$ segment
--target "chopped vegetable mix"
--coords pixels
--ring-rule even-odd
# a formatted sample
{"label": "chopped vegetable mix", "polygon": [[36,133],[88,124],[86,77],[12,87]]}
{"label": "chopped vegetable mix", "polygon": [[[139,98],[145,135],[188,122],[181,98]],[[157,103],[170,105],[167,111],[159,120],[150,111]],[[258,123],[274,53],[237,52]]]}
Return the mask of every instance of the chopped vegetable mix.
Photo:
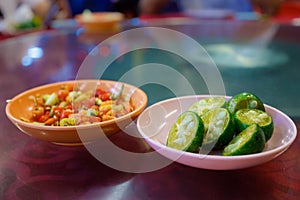
{"label": "chopped vegetable mix", "polygon": [[74,90],[74,86],[71,84],[63,84],[58,91],[50,94],[42,95],[36,94],[35,96],[31,96],[30,99],[34,101],[34,106],[32,110],[32,118],[26,120],[37,124],[49,126],[72,126],[77,125],[90,124],[114,119],[129,113],[134,109],[129,99],[123,95],[123,85],[119,93],[113,93],[109,91],[106,91],[97,86],[95,91],[89,90],[88,91]]}

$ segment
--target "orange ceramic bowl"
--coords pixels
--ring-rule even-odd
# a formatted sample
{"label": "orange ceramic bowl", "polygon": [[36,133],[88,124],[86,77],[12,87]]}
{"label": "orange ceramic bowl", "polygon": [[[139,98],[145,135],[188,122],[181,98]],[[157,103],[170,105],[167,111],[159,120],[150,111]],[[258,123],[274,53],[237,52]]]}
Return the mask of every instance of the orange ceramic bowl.
{"label": "orange ceramic bowl", "polygon": [[119,31],[120,29],[120,22],[123,21],[124,17],[125,16],[121,13],[117,12],[95,12],[91,13],[86,13],[80,14],[75,16],[75,20],[79,23],[78,24],[84,28],[86,32],[93,32],[91,33],[100,32],[112,32]]}
{"label": "orange ceramic bowl", "polygon": [[[49,84],[37,87],[26,91],[16,96],[12,99],[8,101],[6,108],[6,115],[12,122],[15,125],[24,133],[41,140],[63,145],[78,145],[92,142],[104,136],[109,136],[120,131],[123,128],[130,124],[146,107],[148,100],[147,95],[140,89],[132,85],[120,82],[105,80],[77,80],[75,81],[68,81]],[[94,88],[98,86],[102,89],[113,92],[119,89],[123,83],[124,87],[123,94],[130,98],[132,106],[135,107],[133,111],[125,115],[115,119],[87,125],[67,126],[63,127],[59,126],[45,126],[23,121],[21,118],[29,119],[32,118],[32,111],[34,103],[30,96],[38,94],[50,94],[53,92],[57,92],[63,84],[72,83],[82,85],[85,87]]]}

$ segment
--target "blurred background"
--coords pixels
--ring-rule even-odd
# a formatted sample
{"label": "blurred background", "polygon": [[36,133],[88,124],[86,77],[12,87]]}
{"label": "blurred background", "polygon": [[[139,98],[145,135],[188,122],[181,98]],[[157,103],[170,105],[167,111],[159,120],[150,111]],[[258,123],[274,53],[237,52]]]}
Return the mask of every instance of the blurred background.
{"label": "blurred background", "polygon": [[[212,0],[208,1],[194,0],[44,0],[0,0],[1,16],[1,25],[0,40],[2,40],[3,53],[1,59],[5,66],[21,65],[27,67],[45,61],[44,66],[54,62],[54,66],[72,71],[73,75],[67,74],[61,74],[52,76],[46,75],[49,82],[60,79],[71,79],[80,65],[92,49],[96,47],[100,42],[115,34],[128,29],[146,26],[157,26],[177,30],[190,36],[202,45],[216,64],[221,73],[228,96],[247,90],[265,97],[265,102],[270,103],[291,115],[296,116],[300,115],[298,102],[300,98],[297,92],[298,75],[299,51],[298,39],[300,20],[300,2],[296,0]],[[104,78],[111,79],[117,79],[134,66],[151,62],[156,62],[172,66],[182,73],[186,75],[195,86],[198,93],[208,93],[202,78],[194,74],[190,63],[169,53],[152,50],[139,50],[125,55],[113,63],[113,66],[104,73]],[[149,92],[150,99],[149,104],[174,96],[169,90],[155,85],[144,89]],[[102,57],[106,57],[126,47],[128,43],[142,42],[136,37],[128,39],[127,43],[116,42],[110,46],[102,47],[100,52]],[[201,59],[198,52],[182,43],[180,47],[189,52],[189,58],[198,63]],[[59,46],[49,43],[49,38],[57,39]],[[5,43],[4,41],[9,38],[13,39]],[[21,52],[16,54],[15,48]],[[30,77],[33,73],[27,72]],[[39,35],[33,35],[29,33],[36,33]],[[29,35],[25,38],[20,36]],[[56,37],[62,35],[66,37]]]}
{"label": "blurred background", "polygon": [[273,19],[282,22],[287,22],[293,20],[297,22],[300,15],[300,4],[298,0],[212,0],[208,1],[198,0],[103,0],[99,1],[95,0],[1,0],[0,4],[1,30],[5,32],[12,32],[16,29],[28,29],[38,27],[48,28],[53,27],[54,21],[61,26],[66,26],[75,25],[69,19],[74,19],[76,15],[84,13],[84,11],[95,12],[118,12],[123,14],[125,19],[140,18],[147,18],[156,16],[186,16],[202,18],[232,18],[240,20]]}

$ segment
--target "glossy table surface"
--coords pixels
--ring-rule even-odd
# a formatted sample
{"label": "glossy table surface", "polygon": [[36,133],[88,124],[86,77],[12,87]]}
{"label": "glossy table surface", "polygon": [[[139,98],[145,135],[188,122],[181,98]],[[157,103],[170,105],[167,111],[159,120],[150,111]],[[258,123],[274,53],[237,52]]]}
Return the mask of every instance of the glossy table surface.
{"label": "glossy table surface", "polygon": [[[0,42],[0,97],[1,101],[0,126],[0,199],[157,199],[300,199],[300,142],[299,135],[288,150],[274,160],[261,165],[245,169],[222,171],[207,170],[188,167],[177,163],[173,163],[161,169],[143,173],[131,173],[116,170],[102,163],[90,154],[84,146],[69,147],[56,145],[45,141],[40,141],[24,134],[9,121],[5,113],[6,100],[26,90],[43,84],[74,79],[78,76],[78,71],[87,55],[102,41],[110,36],[106,34],[87,34],[79,30],[55,30],[29,34],[5,40]],[[300,131],[300,95],[299,91],[300,79],[300,27],[285,25],[279,25],[251,22],[217,21],[172,23],[155,21],[151,26],[159,26],[184,33],[197,41],[206,48],[219,68],[227,95],[233,95],[242,91],[252,92],[261,97],[263,101],[283,111],[292,118]],[[147,63],[160,63],[171,66],[186,77],[198,94],[208,93],[208,89],[204,86],[202,78],[195,75],[194,70],[185,60],[167,52],[160,52],[156,49],[145,49],[132,52],[117,58],[102,75],[103,79],[119,80],[127,72],[139,65]],[[130,152],[143,153],[152,149],[142,139],[131,137],[122,131],[109,138],[114,144]],[[167,88],[154,83],[139,86],[147,93],[150,105],[161,100],[173,97],[174,93]],[[135,71],[133,82],[146,78],[145,74],[140,75]],[[190,57],[197,60],[198,56],[191,48]],[[163,74],[166,80],[173,79],[167,74]],[[174,87],[180,87],[181,78]],[[125,44],[115,43],[118,48]],[[127,25],[124,29],[128,30],[133,28]],[[128,163],[136,166],[140,163]],[[97,70],[93,75],[97,78]],[[132,41],[139,40],[135,37]]]}

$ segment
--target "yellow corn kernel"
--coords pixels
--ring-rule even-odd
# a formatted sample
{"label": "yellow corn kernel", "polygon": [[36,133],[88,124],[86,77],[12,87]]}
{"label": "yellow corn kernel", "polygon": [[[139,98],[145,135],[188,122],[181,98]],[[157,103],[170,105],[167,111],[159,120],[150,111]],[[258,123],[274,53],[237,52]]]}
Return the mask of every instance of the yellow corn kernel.
{"label": "yellow corn kernel", "polygon": [[104,105],[102,104],[99,108],[99,110],[100,112],[105,114],[106,113],[110,110],[112,109],[112,105],[110,104]]}
{"label": "yellow corn kernel", "polygon": [[116,111],[114,110],[110,110],[105,114],[108,115],[115,117],[116,115]]}

